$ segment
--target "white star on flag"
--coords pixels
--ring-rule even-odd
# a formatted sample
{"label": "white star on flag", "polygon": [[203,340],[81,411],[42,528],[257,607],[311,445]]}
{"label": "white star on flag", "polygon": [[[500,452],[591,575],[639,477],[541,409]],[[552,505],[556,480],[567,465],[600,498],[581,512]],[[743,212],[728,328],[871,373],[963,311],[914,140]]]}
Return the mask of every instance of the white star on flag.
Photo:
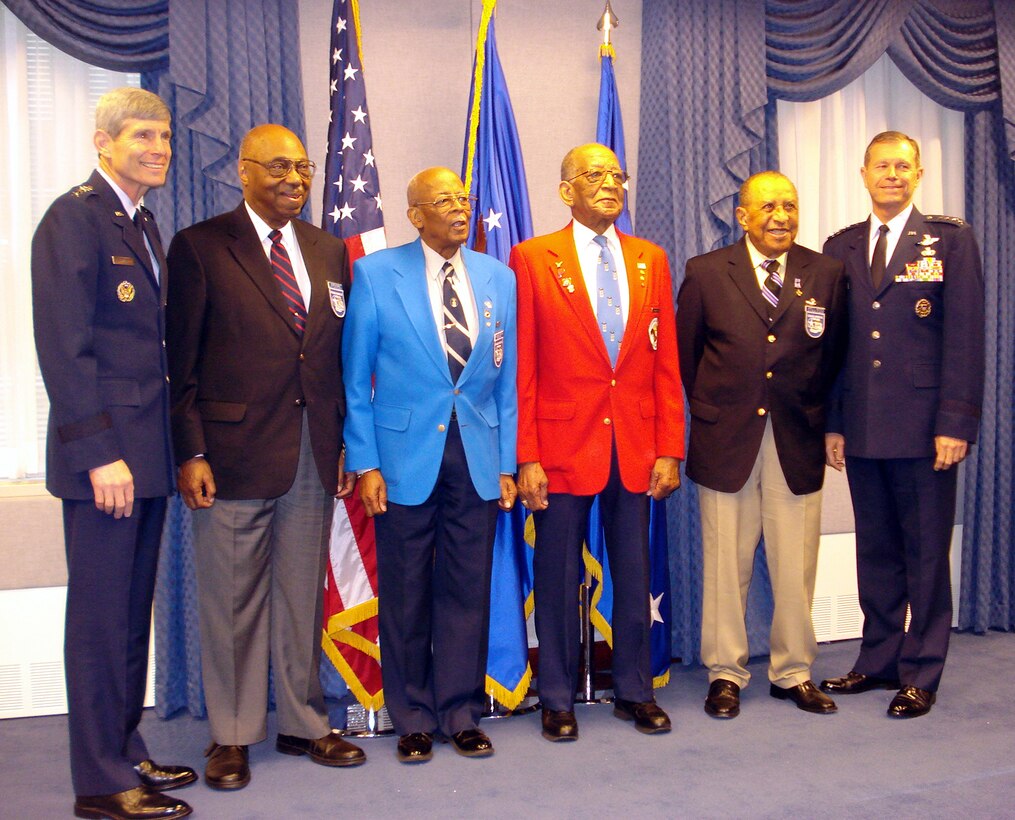
{"label": "white star on flag", "polygon": [[365,123],[367,114],[361,107],[358,107],[351,112],[353,114],[355,123]]}
{"label": "white star on flag", "polygon": [[332,54],[332,64],[336,63],[342,59],[342,50],[335,48]]}
{"label": "white star on flag", "polygon": [[352,137],[350,133],[346,131],[346,133],[342,139],[342,149],[352,149],[357,139],[356,137]]}
{"label": "white star on flag", "polygon": [[375,158],[372,153],[372,149],[368,149],[363,155],[366,166],[374,167],[375,162]]}
{"label": "white star on flag", "polygon": [[341,210],[341,219],[351,219],[353,213],[356,209],[355,207],[351,207],[347,201],[343,206]]}
{"label": "white star on flag", "polygon": [[344,70],[344,78],[347,80],[351,79],[355,80],[355,75],[360,70],[348,64]]}
{"label": "white star on flag", "polygon": [[338,18],[336,25],[336,33],[340,33],[346,30],[346,20],[343,18]]}
{"label": "white star on flag", "polygon": [[651,624],[658,623],[665,623],[664,619],[661,617],[660,606],[661,601],[664,596],[664,593],[660,593],[657,597],[653,597],[650,595]]}
{"label": "white star on flag", "polygon": [[363,180],[361,175],[350,181],[353,186],[353,191],[365,191],[367,182]]}
{"label": "white star on flag", "polygon": [[333,221],[336,222],[341,218],[341,214],[337,205],[336,205],[330,214]]}
{"label": "white star on flag", "polygon": [[496,213],[491,206],[488,216],[482,218],[486,225],[487,233],[494,228],[501,228],[500,221],[504,213]]}

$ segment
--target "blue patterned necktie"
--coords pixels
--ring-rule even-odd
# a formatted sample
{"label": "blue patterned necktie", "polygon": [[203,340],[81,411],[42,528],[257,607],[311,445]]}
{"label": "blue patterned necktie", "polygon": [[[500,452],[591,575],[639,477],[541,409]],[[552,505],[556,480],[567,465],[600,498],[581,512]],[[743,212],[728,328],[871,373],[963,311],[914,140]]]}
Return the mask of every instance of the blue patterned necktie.
{"label": "blue patterned necktie", "polygon": [[762,265],[768,274],[762,285],[762,295],[773,307],[777,307],[779,302],[783,281],[778,272],[779,268],[779,263],[777,259],[768,259]]}
{"label": "blue patterned necktie", "polygon": [[612,367],[616,365],[623,334],[624,325],[619,293],[618,273],[614,258],[608,246],[605,236],[597,235],[593,241],[601,248],[597,266],[597,285],[596,314]]}
{"label": "blue patterned necktie", "polygon": [[291,260],[282,242],[282,234],[280,230],[274,230],[269,233],[269,238],[272,243],[270,254],[270,258],[273,274],[287,305],[293,316],[297,332],[302,335],[305,329],[307,318],[307,311],[293,269]]}
{"label": "blue patterned necktie", "polygon": [[472,350],[472,345],[465,318],[464,310],[455,288],[455,269],[449,261],[442,266],[443,282],[443,305],[444,327],[449,368],[453,382],[457,383]]}

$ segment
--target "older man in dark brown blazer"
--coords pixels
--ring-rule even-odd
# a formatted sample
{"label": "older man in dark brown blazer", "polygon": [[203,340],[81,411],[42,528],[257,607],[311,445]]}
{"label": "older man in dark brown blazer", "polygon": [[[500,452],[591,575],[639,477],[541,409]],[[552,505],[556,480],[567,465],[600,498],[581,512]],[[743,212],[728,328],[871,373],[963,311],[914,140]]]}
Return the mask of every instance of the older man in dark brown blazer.
{"label": "older man in dark brown blazer", "polygon": [[203,678],[212,736],[205,781],[215,789],[237,789],[250,782],[247,745],[265,739],[269,655],[273,666],[279,732],[276,749],[330,766],[357,765],[366,758],[361,750],[331,732],[318,679],[323,579],[333,497],[351,492],[353,482],[344,480],[340,459],[344,406],[340,363],[342,328],[350,279],[343,242],[298,218],[309,192],[314,169],[298,136],[278,124],[253,128],[242,142],[238,166],[244,200],[236,209],[179,232],[169,248],[168,343],[172,388],[172,423],[180,492],[193,513]]}
{"label": "older man in dark brown blazer", "polygon": [[767,171],[749,178],[741,188],[737,219],[748,236],[736,244],[689,260],[678,298],[677,325],[681,374],[692,414],[686,475],[698,484],[703,533],[704,577],[701,655],[711,682],[704,710],[713,717],[732,718],[739,713],[740,691],[749,681],[745,607],[758,542],[763,533],[775,602],[771,633],[770,692],[773,697],[791,700],[804,711],[826,714],[836,710],[834,702],[815,687],[809,672],[817,647],[810,615],[820,534],[820,504],[825,462],[824,443],[826,400],[844,354],[846,282],[842,263],[795,244],[799,213],[795,186],[781,174]]}

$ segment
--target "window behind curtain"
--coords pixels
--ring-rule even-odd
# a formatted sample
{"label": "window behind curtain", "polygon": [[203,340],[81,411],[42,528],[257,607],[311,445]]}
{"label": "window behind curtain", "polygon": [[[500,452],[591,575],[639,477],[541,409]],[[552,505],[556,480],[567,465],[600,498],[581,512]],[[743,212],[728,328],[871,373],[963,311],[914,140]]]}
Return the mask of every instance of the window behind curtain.
{"label": "window behind curtain", "polygon": [[4,46],[0,70],[0,156],[3,164],[0,173],[0,480],[42,477],[45,469],[44,457],[48,402],[35,355],[31,312],[30,243],[36,225],[55,198],[86,179],[95,165],[95,153],[92,143],[95,104],[101,95],[114,87],[139,85],[139,75],[114,72],[88,65],[62,53],[30,32],[5,6],[0,9],[0,40]]}

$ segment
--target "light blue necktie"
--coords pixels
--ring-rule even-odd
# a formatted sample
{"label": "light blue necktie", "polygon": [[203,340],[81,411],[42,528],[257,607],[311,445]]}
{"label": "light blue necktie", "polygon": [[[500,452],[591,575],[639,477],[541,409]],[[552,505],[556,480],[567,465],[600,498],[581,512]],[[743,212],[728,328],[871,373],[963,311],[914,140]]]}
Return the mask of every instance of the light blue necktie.
{"label": "light blue necktie", "polygon": [[614,258],[608,246],[605,236],[597,235],[593,240],[601,249],[597,265],[597,284],[596,315],[612,366],[616,365],[623,334],[624,325],[619,292],[618,273]]}

